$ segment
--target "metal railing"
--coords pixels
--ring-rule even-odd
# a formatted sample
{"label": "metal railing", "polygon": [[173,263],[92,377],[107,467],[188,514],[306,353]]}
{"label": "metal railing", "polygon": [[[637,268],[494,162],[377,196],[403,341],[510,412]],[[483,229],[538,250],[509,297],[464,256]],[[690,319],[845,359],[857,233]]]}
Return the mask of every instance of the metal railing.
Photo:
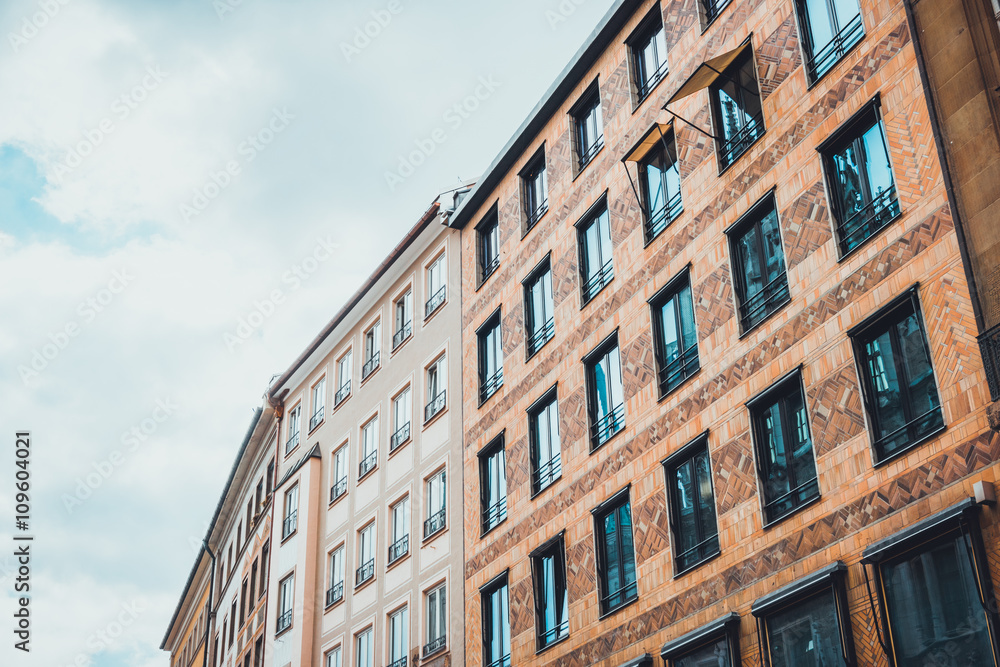
{"label": "metal railing", "polygon": [[548,200],[544,199],[533,211],[526,212],[526,228],[530,230],[548,210]]}
{"label": "metal railing", "polygon": [[392,343],[394,351],[397,348],[411,336],[412,332],[412,321],[408,321],[401,326],[393,335]]}
{"label": "metal railing", "polygon": [[813,477],[791,489],[773,498],[764,504],[765,515],[768,522],[773,521],[786,515],[815,498],[819,497],[818,477]]}
{"label": "metal railing", "polygon": [[652,240],[664,230],[672,221],[678,217],[683,210],[683,206],[680,192],[678,192],[666,202],[656,211],[650,212],[644,226],[647,242]]}
{"label": "metal railing", "polygon": [[545,647],[569,635],[569,626],[568,619],[540,634],[538,638],[541,647]]}
{"label": "metal railing", "polygon": [[289,537],[297,528],[297,510],[290,513],[283,521],[282,528],[282,539]]}
{"label": "metal railing", "polygon": [[446,635],[441,636],[433,639],[423,646],[423,656],[426,657],[445,648],[446,644]]}
{"label": "metal railing", "polygon": [[841,253],[846,253],[859,245],[901,213],[895,187],[891,186],[874,197],[872,201],[860,209],[851,214],[843,223],[837,225],[838,236],[840,240]]}
{"label": "metal railing", "polygon": [[747,298],[740,305],[740,317],[743,330],[747,331],[763,320],[772,313],[788,299],[789,295],[786,272],[783,270],[763,287],[759,292]]}
{"label": "metal railing", "polygon": [[614,591],[602,597],[601,602],[602,608],[605,612],[613,610],[637,598],[637,586],[636,582],[631,582]]}
{"label": "metal railing", "polygon": [[764,127],[762,113],[750,118],[731,138],[719,141],[719,156],[720,166],[724,168],[730,165],[758,139],[764,133]]}
{"label": "metal railing", "polygon": [[624,428],[624,403],[617,406],[603,417],[595,422],[592,427],[592,436],[595,448],[603,444],[613,436]]}
{"label": "metal railing", "polygon": [[372,356],[365,362],[362,368],[362,380],[366,379],[369,376],[380,366],[380,352],[374,352]]}
{"label": "metal railing", "polygon": [[996,325],[977,338],[982,355],[992,401],[1000,401],[1000,325]]}
{"label": "metal railing", "polygon": [[339,582],[330,587],[326,592],[326,606],[328,607],[343,599],[344,587],[344,582]]}
{"label": "metal railing", "polygon": [[411,425],[409,421],[393,433],[390,439],[390,452],[393,452],[410,439]]}
{"label": "metal railing", "polygon": [[498,525],[507,517],[507,500],[504,498],[485,509],[482,516],[482,532],[486,532]]}
{"label": "metal railing", "polygon": [[550,318],[533,332],[529,336],[526,343],[529,356],[534,354],[550,340],[554,337],[554,318]]}
{"label": "metal railing", "polygon": [[583,285],[583,291],[584,301],[589,301],[614,278],[613,260],[609,259],[601,268],[587,279]]}
{"label": "metal railing", "polygon": [[488,664],[486,667],[511,667],[511,656],[509,653]]}
{"label": "metal railing", "polygon": [[702,0],[702,5],[704,9],[706,22],[714,20],[730,2],[730,0]]}
{"label": "metal railing", "polygon": [[277,626],[276,631],[279,633],[285,630],[291,626],[292,620],[292,610],[288,610],[278,616],[277,622]]}
{"label": "metal railing", "polygon": [[[936,406],[912,419],[893,431],[878,438],[874,443],[874,447],[880,458],[884,458],[903,448],[910,443],[914,443],[944,425],[940,407]],[[905,436],[905,441],[897,446],[889,448],[900,435]]]}
{"label": "metal railing", "polygon": [[540,463],[537,469],[532,473],[532,481],[536,493],[547,487],[561,476],[561,454],[556,454],[546,462]]}
{"label": "metal railing", "polygon": [[431,515],[428,519],[424,521],[424,537],[426,538],[443,530],[446,524],[446,509],[443,508]]}
{"label": "metal railing", "polygon": [[425,304],[425,319],[435,312],[444,303],[446,296],[446,285],[443,285],[429,298]]}
{"label": "metal railing", "polygon": [[298,446],[300,434],[296,432],[287,439],[286,443],[285,452],[286,454],[292,451]]}
{"label": "metal railing", "polygon": [[409,552],[409,536],[407,534],[393,543],[389,548],[388,553],[388,563],[391,564],[403,557]]}
{"label": "metal railing", "polygon": [[377,449],[366,456],[359,464],[359,479],[363,477],[376,467],[377,463]]}
{"label": "metal railing", "polygon": [[604,138],[603,134],[594,140],[594,141],[588,148],[581,147],[578,163],[578,169],[582,171],[593,159],[596,155],[604,146]]}
{"label": "metal railing", "polygon": [[347,491],[347,477],[343,477],[336,482],[331,488],[330,499],[331,503],[344,495]]}
{"label": "metal railing", "polygon": [[366,582],[374,577],[374,570],[375,562],[373,558],[361,565],[356,571],[356,587]]}
{"label": "metal railing", "polygon": [[408,662],[407,655],[400,658],[391,662],[388,667],[407,667]]}
{"label": "metal railing", "polygon": [[830,42],[818,50],[807,59],[806,67],[811,81],[815,81],[832,68],[846,53],[852,47],[864,37],[864,29],[860,12],[836,35],[832,38]]}
{"label": "metal railing", "polygon": [[351,392],[351,383],[349,380],[339,388],[335,394],[335,407],[340,405],[346,398],[350,396]]}
{"label": "metal railing", "polygon": [[481,282],[483,282],[493,274],[500,265],[499,256],[490,257],[487,262],[485,262],[481,268]]}
{"label": "metal railing", "polygon": [[719,551],[718,533],[715,533],[697,544],[677,554],[675,558],[677,574],[688,569],[707,558],[711,555]]}
{"label": "metal railing", "polygon": [[323,421],[324,417],[325,410],[325,406],[320,406],[314,413],[310,419],[309,428],[310,432],[314,429]]}
{"label": "metal railing", "polygon": [[443,390],[433,398],[425,407],[425,423],[429,421],[440,412],[444,409],[445,405],[446,391]]}
{"label": "metal railing", "polygon": [[645,81],[640,84],[637,91],[639,100],[643,100],[659,82],[666,76],[668,69],[668,62],[666,60],[654,71],[647,76]]}
{"label": "metal railing", "polygon": [[672,390],[700,369],[697,341],[682,351],[677,357],[663,365],[659,370],[658,375],[660,393],[665,394]]}
{"label": "metal railing", "polygon": [[480,401],[484,402],[496,392],[503,384],[503,368],[501,367],[493,374],[482,382],[480,389]]}

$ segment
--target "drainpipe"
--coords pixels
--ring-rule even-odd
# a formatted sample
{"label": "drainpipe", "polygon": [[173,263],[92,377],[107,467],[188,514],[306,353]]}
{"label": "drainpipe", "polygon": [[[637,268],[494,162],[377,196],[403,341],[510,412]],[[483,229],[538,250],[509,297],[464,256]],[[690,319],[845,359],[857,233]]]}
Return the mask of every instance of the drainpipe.
{"label": "drainpipe", "polygon": [[208,603],[208,609],[209,613],[206,622],[204,645],[204,649],[203,666],[209,667],[208,656],[210,636],[215,614],[212,610],[213,606],[214,588],[216,568],[216,556],[209,546],[206,538],[202,543],[203,548],[207,551],[211,558],[210,587]]}

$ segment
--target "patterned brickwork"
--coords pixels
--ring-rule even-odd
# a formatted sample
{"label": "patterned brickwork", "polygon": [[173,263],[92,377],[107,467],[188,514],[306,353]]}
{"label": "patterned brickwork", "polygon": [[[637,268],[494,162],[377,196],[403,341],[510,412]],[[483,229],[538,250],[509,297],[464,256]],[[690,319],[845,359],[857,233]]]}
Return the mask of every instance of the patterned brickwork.
{"label": "patterned brickwork", "polygon": [[587,538],[572,545],[566,545],[566,569],[568,594],[570,599],[578,600],[597,590],[596,575],[596,557],[594,551],[594,542]]}
{"label": "patterned brickwork", "polygon": [[738,436],[715,451],[711,453],[717,506],[719,515],[725,515],[737,506],[756,497],[757,491],[754,468],[753,448],[749,431],[745,431]]}
{"label": "patterned brickwork", "polygon": [[519,301],[508,304],[503,314],[501,339],[504,358],[509,357],[520,350],[524,341],[524,313],[522,305]]}
{"label": "patterned brickwork", "polygon": [[625,399],[629,400],[645,387],[655,380],[656,374],[656,365],[653,352],[652,337],[650,333],[644,332],[638,337],[624,345],[621,352],[623,384]]}
{"label": "patterned brickwork", "polygon": [[783,232],[783,243],[788,269],[792,269],[806,259],[816,250],[828,242],[832,235],[824,186],[821,181],[815,183],[779,214]]}
{"label": "patterned brickwork", "polygon": [[533,632],[534,626],[534,607],[531,581],[529,577],[516,582],[510,582],[509,591],[510,625],[512,638],[529,631]]}
{"label": "patterned brickwork", "polygon": [[679,167],[679,172],[681,179],[687,179],[705,160],[710,158],[714,152],[714,141],[705,133],[711,124],[711,116],[710,107],[706,104],[691,118],[685,118],[690,124],[679,120],[675,121],[674,126]]}
{"label": "patterned brickwork", "polygon": [[847,364],[815,385],[807,388],[808,411],[811,419],[811,431],[814,447],[817,457],[825,455],[865,431],[865,423],[861,395],[856,371],[853,364]]}
{"label": "patterned brickwork", "polygon": [[775,89],[795,70],[801,65],[801,52],[794,17],[790,13],[774,33],[769,36],[755,53],[761,97],[766,100]]}
{"label": "patterned brickwork", "polygon": [[642,502],[636,503],[633,507],[634,544],[637,563],[640,565],[667,549],[669,545],[669,521],[664,493],[653,493]]}
{"label": "patterned brickwork", "polygon": [[699,341],[709,337],[721,326],[730,320],[734,314],[734,302],[732,286],[728,264],[723,264],[718,267],[703,280],[692,286],[692,297],[695,309],[695,320],[697,324]]}

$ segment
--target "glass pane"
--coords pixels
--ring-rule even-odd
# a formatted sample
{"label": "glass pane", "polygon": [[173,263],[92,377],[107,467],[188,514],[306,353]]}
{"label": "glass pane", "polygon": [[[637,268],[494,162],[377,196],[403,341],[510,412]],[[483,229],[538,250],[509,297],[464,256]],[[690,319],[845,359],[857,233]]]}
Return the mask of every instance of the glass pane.
{"label": "glass pane", "polygon": [[[604,517],[603,525],[605,569],[604,573],[605,595],[611,595],[620,591],[623,586],[620,556],[621,546],[619,542],[619,530],[617,512],[613,511]],[[621,600],[612,598],[609,604],[615,604]]]}
{"label": "glass pane", "polygon": [[[922,430],[928,430],[940,425],[939,400],[931,364],[930,353],[927,343],[915,314],[912,314],[897,325],[897,330],[900,341],[902,359],[905,365],[908,382],[908,395],[910,406],[910,418],[915,419],[927,415],[917,426]],[[933,416],[926,414],[934,410]]]}
{"label": "glass pane", "polygon": [[772,210],[761,220],[761,232],[763,236],[766,266],[767,270],[766,278],[769,283],[784,271],[783,253],[781,248],[780,233],[776,212]]}
{"label": "glass pane", "polygon": [[611,258],[611,254],[612,246],[610,232],[609,217],[606,208],[598,218],[597,223],[600,236],[600,251],[602,263],[607,263]]}
{"label": "glass pane", "polygon": [[866,165],[870,188],[873,199],[877,198],[882,193],[893,187],[893,179],[886,147],[883,136],[881,124],[876,122],[862,137],[866,159]]}
{"label": "glass pane", "polygon": [[813,57],[831,42],[834,36],[834,26],[830,16],[827,0],[805,0],[805,9],[813,50]]}
{"label": "glass pane", "polygon": [[[907,421],[904,411],[900,389],[900,384],[896,369],[896,361],[889,332],[888,331],[865,344],[866,362],[866,369],[875,396],[873,402],[877,418],[876,431],[880,440],[904,427]],[[886,444],[891,450],[896,448],[891,442]]]}
{"label": "glass pane", "polygon": [[589,280],[598,273],[603,265],[600,244],[600,236],[598,228],[598,223],[595,219],[586,229],[584,235],[584,254],[583,258],[584,264],[584,277]]}
{"label": "glass pane", "polygon": [[742,275],[744,285],[746,302],[750,302],[753,297],[762,291],[765,283],[764,269],[762,259],[759,255],[757,240],[759,232],[756,226],[752,226],[739,238],[736,244],[736,249],[738,261],[738,268]]}
{"label": "glass pane", "polygon": [[764,438],[766,463],[766,473],[765,486],[766,498],[768,502],[787,493],[791,489],[790,482],[789,459],[788,445],[781,427],[779,403],[774,403],[762,413],[762,429]]}
{"label": "glass pane", "polygon": [[714,499],[711,480],[710,462],[707,451],[694,456],[693,463],[696,478],[698,499],[700,513],[700,537],[704,539],[717,534],[716,518],[714,508]]}
{"label": "glass pane", "polygon": [[660,314],[661,318],[662,346],[663,363],[668,364],[678,358],[681,352],[680,347],[680,337],[677,328],[677,324],[676,297],[666,302],[661,308]]}
{"label": "glass pane", "polygon": [[685,656],[671,661],[672,667],[731,667],[732,664],[727,641],[724,639],[719,639],[718,641],[703,647]]}
{"label": "glass pane", "polygon": [[675,468],[675,496],[674,501],[676,505],[678,553],[682,554],[692,548],[700,542],[695,506],[696,498],[695,481],[692,477],[692,467],[691,462],[686,462]]}
{"label": "glass pane", "polygon": [[[634,556],[634,550],[630,509],[630,503],[626,503],[617,510],[619,517],[620,543],[622,567],[622,577],[624,585],[628,586],[636,582],[636,574]],[[633,590],[626,591],[628,596],[632,596]]]}
{"label": "glass pane", "polygon": [[593,386],[595,402],[595,418],[598,422],[611,412],[611,398],[609,394],[610,390],[608,375],[608,357],[604,356],[593,365]]}
{"label": "glass pane", "polygon": [[608,378],[610,385],[610,393],[612,401],[612,409],[624,403],[622,380],[619,349],[617,345],[608,353]]}
{"label": "glass pane", "polygon": [[768,618],[767,622],[770,654],[772,667],[847,667],[841,644],[839,627],[834,597],[831,591],[812,598]]}
{"label": "glass pane", "polygon": [[658,155],[644,166],[645,178],[644,184],[646,192],[647,215],[652,216],[662,208],[666,203],[669,195],[664,191],[665,179],[664,174],[665,170],[662,156]]}
{"label": "glass pane", "polygon": [[[853,143],[831,157],[836,184],[836,193],[838,206],[841,212],[842,224],[848,223],[853,215],[862,209],[866,204],[861,185],[862,175],[859,163],[859,155]],[[858,242],[851,236],[848,240],[848,246],[853,248]],[[852,232],[853,226],[844,230],[845,237]]]}
{"label": "glass pane", "polygon": [[721,136],[728,140],[738,133],[747,121],[747,117],[739,101],[739,96],[736,83],[728,79],[723,79],[724,83],[718,90],[718,95],[720,112]]}
{"label": "glass pane", "polygon": [[859,4],[857,0],[833,0],[833,3],[836,15],[836,25],[838,30],[843,30],[860,12]]}
{"label": "glass pane", "polygon": [[693,302],[689,285],[685,285],[679,292],[676,300],[680,308],[680,315],[683,344],[683,349],[686,350],[695,345],[697,341],[697,333],[695,327],[693,308]]}

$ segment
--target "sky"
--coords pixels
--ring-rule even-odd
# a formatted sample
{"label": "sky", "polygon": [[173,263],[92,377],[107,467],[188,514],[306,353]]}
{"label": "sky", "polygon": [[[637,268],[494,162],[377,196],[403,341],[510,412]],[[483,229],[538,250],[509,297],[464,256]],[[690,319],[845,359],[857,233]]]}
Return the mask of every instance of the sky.
{"label": "sky", "polygon": [[[437,196],[486,168],[612,4],[612,0],[509,0],[493,3],[392,0],[4,0],[0,5],[0,346],[0,458],[0,660],[0,665],[167,667],[167,654],[158,648],[244,433],[271,377],[285,369]],[[15,432],[31,432],[31,654],[13,650]],[[323,262],[303,262],[321,248],[332,249]]]}

